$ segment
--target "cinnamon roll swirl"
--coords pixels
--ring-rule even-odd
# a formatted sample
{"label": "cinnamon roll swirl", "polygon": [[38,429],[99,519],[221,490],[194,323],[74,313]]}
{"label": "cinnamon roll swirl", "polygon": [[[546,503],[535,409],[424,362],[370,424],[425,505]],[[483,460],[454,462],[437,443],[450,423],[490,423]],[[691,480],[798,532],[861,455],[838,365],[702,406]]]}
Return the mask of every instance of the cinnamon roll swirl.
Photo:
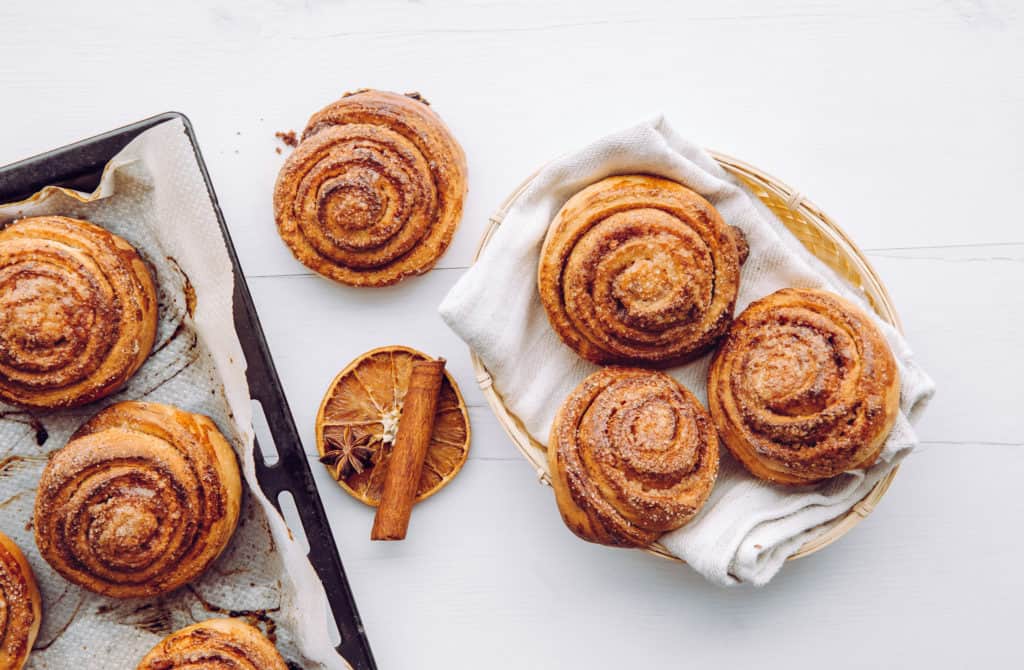
{"label": "cinnamon roll swirl", "polygon": [[173,590],[195,579],[221,554],[235,530],[240,511],[241,481],[235,454],[213,422],[206,417],[157,403],[123,402],[105,409],[78,429],[65,447],[53,454],[42,475],[35,505],[34,524],[37,543],[44,559],[69,581],[100,594],[120,598],[152,596]]}
{"label": "cinnamon roll swirl", "polygon": [[237,619],[211,619],[180,630],[167,637],[146,655],[137,667],[137,670],[289,670],[287,665],[271,641],[255,628]]}
{"label": "cinnamon roll swirl", "polygon": [[81,405],[109,395],[122,386],[143,364],[153,345],[157,324],[157,296],[150,273],[134,248],[121,238],[89,222],[58,216],[25,218],[0,230],[0,400],[27,407],[57,408]]}
{"label": "cinnamon roll swirl", "polygon": [[39,630],[41,619],[41,597],[32,571],[24,555],[9,537],[0,532],[0,668],[7,670],[20,670],[24,667]]}
{"label": "cinnamon roll swirl", "polygon": [[899,378],[895,359],[879,329],[866,314],[848,301],[822,290],[783,289],[751,304],[736,319],[710,367],[708,379],[709,407],[723,442],[754,476],[782,484],[806,484],[829,478],[846,471],[870,466],[877,458],[896,419],[899,400]]}
{"label": "cinnamon roll swirl", "polygon": [[597,364],[628,363],[665,367],[688,361],[709,349],[726,330],[731,320],[738,289],[739,269],[747,246],[739,230],[725,224],[713,206],[698,194],[675,182],[649,175],[613,176],[591,185],[570,198],[552,221],[542,248],[538,272],[539,294],[552,326],[566,344],[584,358]]}
{"label": "cinnamon roll swirl", "polygon": [[547,452],[555,494],[564,522],[577,536],[592,542],[614,546],[635,547],[648,546],[664,533],[683,526],[701,509],[712,489],[718,472],[718,440],[710,418],[696,397],[665,373],[640,369],[609,367],[588,376],[573,392],[557,412]]}
{"label": "cinnamon roll swirl", "polygon": [[440,118],[419,95],[404,95],[366,89],[346,96],[312,116],[299,145],[281,169],[274,193],[274,210],[279,233],[299,261],[321,275],[352,286],[383,286],[430,270],[449,245],[460,220],[466,189],[466,161],[462,150]]}

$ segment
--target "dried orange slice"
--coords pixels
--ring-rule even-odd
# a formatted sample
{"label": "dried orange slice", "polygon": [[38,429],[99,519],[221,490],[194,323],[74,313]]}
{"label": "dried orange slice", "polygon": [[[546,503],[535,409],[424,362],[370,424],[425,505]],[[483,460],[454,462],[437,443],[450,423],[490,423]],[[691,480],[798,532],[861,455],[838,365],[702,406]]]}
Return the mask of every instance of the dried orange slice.
{"label": "dried orange slice", "polygon": [[[316,420],[316,440],[321,459],[341,487],[354,497],[371,506],[379,505],[389,461],[414,360],[431,360],[426,354],[404,346],[389,346],[375,349],[360,356],[341,371],[331,383],[320,406]],[[424,500],[445,486],[461,469],[468,455],[470,440],[470,425],[465,402],[453,377],[446,371],[442,384],[429,448],[417,492],[417,501]]]}

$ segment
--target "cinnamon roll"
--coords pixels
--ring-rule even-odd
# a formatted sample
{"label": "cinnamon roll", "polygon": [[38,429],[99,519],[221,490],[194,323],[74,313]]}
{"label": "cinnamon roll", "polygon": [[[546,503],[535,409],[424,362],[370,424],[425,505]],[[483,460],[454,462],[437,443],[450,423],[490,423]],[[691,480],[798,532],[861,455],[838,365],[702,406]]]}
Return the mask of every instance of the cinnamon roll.
{"label": "cinnamon roll", "polygon": [[714,207],[698,194],[675,182],[652,176],[636,175],[609,177],[578,192],[560,210],[550,226],[542,248],[538,272],[539,294],[552,326],[564,342],[584,358],[597,364],[628,363],[666,367],[691,360],[712,347],[729,326],[737,296],[740,264],[745,256],[746,242],[738,229],[726,225]]}
{"label": "cinnamon roll", "polygon": [[77,430],[66,445],[52,456],[42,475],[35,504],[34,526],[37,543],[44,559],[69,581],[100,594],[120,598],[152,596],[176,589],[198,577],[223,551],[235,530],[240,511],[241,481],[235,454],[213,422],[206,417],[157,403],[123,402],[103,410]]}
{"label": "cinnamon roll", "polygon": [[41,596],[32,571],[24,555],[9,537],[0,532],[0,668],[7,670],[20,670],[24,667],[39,630],[41,619]]}
{"label": "cinnamon roll", "polygon": [[877,458],[898,415],[899,379],[895,359],[879,329],[865,313],[844,299],[822,290],[784,289],[755,302],[737,317],[710,367],[708,379],[709,407],[723,442],[754,476],[782,484],[806,484],[829,478],[846,471],[870,466]]}
{"label": "cinnamon roll", "polygon": [[89,222],[58,216],[25,218],[0,230],[0,400],[27,407],[58,408],[81,405],[109,395],[121,387],[143,364],[153,345],[157,324],[157,296],[150,273],[135,249],[121,238]]}
{"label": "cinnamon roll", "polygon": [[664,533],[685,525],[702,507],[712,490],[718,471],[718,440],[710,417],[693,394],[663,372],[610,366],[588,376],[573,392],[557,412],[547,452],[556,499],[565,524],[579,537],[595,543],[627,547],[646,547]]}
{"label": "cinnamon roll", "polygon": [[237,619],[211,619],[188,627],[171,634],[150,651],[137,666],[137,670],[289,670],[287,665],[271,641],[255,628]]}
{"label": "cinnamon roll", "polygon": [[298,260],[321,275],[352,286],[384,286],[431,269],[448,246],[460,221],[466,189],[466,161],[462,150],[442,121],[421,97],[366,89],[346,96],[311,117],[299,145],[280,170],[274,194],[275,217],[280,235]]}

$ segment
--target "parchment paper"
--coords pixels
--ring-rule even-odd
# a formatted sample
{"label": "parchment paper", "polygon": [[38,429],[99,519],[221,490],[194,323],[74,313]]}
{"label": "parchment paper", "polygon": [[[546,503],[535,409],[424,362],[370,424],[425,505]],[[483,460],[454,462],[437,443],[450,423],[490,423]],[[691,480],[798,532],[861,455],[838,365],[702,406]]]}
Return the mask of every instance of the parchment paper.
{"label": "parchment paper", "polygon": [[[0,529],[14,539],[26,555],[40,584],[44,602],[44,624],[27,667],[32,670],[85,670],[134,669],[141,657],[167,634],[197,621],[239,611],[271,636],[292,667],[320,670],[339,670],[348,667],[329,643],[326,595],[309,562],[257,484],[253,454],[252,408],[245,375],[245,363],[232,318],[233,275],[216,216],[182,121],[173,119],[141,134],[106,165],[100,186],[91,195],[50,187],[23,202],[0,206],[0,227],[27,215],[59,214],[85,219],[107,228],[132,243],[151,266],[158,285],[160,318],[154,352],[125,388],[110,398],[78,409],[53,413],[30,413],[0,403]],[[79,425],[105,406],[123,400],[147,400],[170,404],[211,417],[236,449],[247,484],[239,527],[227,550],[200,580],[162,598],[118,600],[92,594],[63,580],[39,555],[30,526],[37,482],[49,454],[60,448]]]}

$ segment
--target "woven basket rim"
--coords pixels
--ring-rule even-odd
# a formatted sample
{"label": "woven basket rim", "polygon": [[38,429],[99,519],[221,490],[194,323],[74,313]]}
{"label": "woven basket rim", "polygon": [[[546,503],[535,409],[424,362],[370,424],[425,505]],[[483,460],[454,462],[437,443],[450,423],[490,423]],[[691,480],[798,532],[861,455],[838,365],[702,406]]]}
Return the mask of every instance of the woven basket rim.
{"label": "woven basket rim", "polygon": [[[717,151],[708,150],[711,156],[731,175],[749,187],[758,186],[784,201],[794,215],[811,224],[829,237],[846,260],[859,271],[861,286],[853,285],[847,277],[841,277],[852,288],[861,292],[881,319],[891,324],[902,333],[902,325],[887,289],[870,263],[850,237],[826,214],[804,195],[781,180],[748,163]],[[531,438],[520,419],[507,408],[486,367],[477,354],[471,349],[470,354],[478,385],[503,429],[521,454],[535,469],[539,482],[550,487],[550,475],[545,454],[546,446]],[[898,464],[870,490],[847,514],[819,526],[824,531],[805,543],[787,560],[794,560],[811,555],[838,540],[869,515],[887,491],[899,468]],[[513,204],[523,193],[542,170],[543,165],[527,177],[501,204],[489,220],[473,258],[475,263]],[[642,550],[679,563],[683,561],[658,542]],[[813,254],[818,256],[817,250],[804,245]]]}

